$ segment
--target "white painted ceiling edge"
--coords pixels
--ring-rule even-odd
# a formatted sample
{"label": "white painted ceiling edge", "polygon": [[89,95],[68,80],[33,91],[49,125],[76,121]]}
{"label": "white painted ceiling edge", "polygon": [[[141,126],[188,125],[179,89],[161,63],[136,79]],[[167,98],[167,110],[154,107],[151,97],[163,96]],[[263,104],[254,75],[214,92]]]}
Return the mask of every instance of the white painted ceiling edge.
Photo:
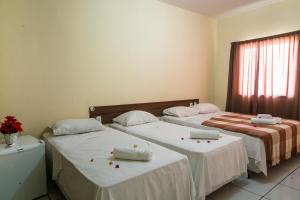
{"label": "white painted ceiling edge", "polygon": [[257,9],[273,4],[284,1],[285,0],[264,0],[264,1],[252,3],[247,5],[236,8],[215,16],[214,17],[218,19],[233,16],[237,14],[253,10]]}
{"label": "white painted ceiling edge", "polygon": [[213,18],[222,18],[235,15],[239,13],[257,9],[271,4],[277,3],[285,0],[159,0],[159,1],[184,9],[189,10],[193,12]]}

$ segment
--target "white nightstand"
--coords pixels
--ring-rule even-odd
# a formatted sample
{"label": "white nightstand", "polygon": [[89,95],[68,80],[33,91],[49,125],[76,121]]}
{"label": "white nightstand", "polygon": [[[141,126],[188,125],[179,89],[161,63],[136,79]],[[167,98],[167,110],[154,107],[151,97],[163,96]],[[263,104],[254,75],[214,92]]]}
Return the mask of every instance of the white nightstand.
{"label": "white nightstand", "polygon": [[7,148],[5,144],[0,144],[0,200],[9,200],[13,199],[20,200],[30,200],[38,197],[43,195],[47,193],[46,179],[45,162],[45,146],[44,142],[33,137],[28,135],[24,136],[20,136],[18,139],[18,143],[14,147]]}

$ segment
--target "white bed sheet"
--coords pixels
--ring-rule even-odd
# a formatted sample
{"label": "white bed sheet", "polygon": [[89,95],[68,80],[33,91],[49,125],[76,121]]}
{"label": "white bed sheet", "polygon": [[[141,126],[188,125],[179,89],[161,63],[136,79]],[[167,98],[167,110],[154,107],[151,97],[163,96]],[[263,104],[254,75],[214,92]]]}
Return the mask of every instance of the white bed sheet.
{"label": "white bed sheet", "polygon": [[[200,114],[195,116],[188,117],[184,117],[162,116],[161,118],[162,120],[171,123],[178,124],[184,126],[196,128],[201,129],[209,129],[218,130],[226,134],[237,136],[243,138],[247,152],[249,158],[253,159],[256,167],[252,169],[256,171],[257,168],[266,175],[267,175],[267,167],[265,149],[264,143],[261,139],[241,133],[228,131],[221,129],[210,127],[209,127],[202,125],[203,122],[210,119],[210,118],[226,114],[231,114],[233,113],[225,112],[213,112],[215,113],[204,114]],[[251,165],[250,168],[251,169]]]}
{"label": "white bed sheet", "polygon": [[[53,166],[52,176],[68,199],[80,200],[84,199],[119,200],[135,200],[144,199],[148,200],[164,198],[170,200],[195,199],[195,190],[192,175],[187,157],[183,155],[160,146],[107,127],[105,131],[92,132],[83,134],[51,137],[48,133],[44,138],[48,144],[48,150],[51,149],[51,154],[48,158],[52,158]],[[150,162],[136,161],[114,160],[110,154],[114,147],[129,147],[136,144],[139,147],[150,146],[153,152],[153,158]],[[114,165],[109,165],[109,160],[113,161]],[[119,164],[120,168],[115,168],[114,164]]]}
{"label": "white bed sheet", "polygon": [[243,142],[241,138],[223,134],[221,140],[211,140],[210,144],[203,140],[197,144],[197,140],[189,139],[190,132],[193,128],[186,127],[161,121],[127,127],[117,124],[112,124],[109,126],[141,138],[158,144],[188,156],[192,170],[197,195],[196,199],[205,199],[205,195],[211,193],[225,184],[242,175],[247,175],[247,170],[248,159]]}

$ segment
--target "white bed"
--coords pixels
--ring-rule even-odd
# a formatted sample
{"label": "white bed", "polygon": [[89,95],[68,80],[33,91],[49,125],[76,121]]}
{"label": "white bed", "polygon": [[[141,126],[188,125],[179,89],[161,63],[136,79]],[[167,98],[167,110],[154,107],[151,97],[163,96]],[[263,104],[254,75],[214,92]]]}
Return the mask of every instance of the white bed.
{"label": "white bed", "polygon": [[126,127],[116,123],[109,125],[112,127],[138,137],[158,144],[188,156],[192,170],[197,194],[196,199],[205,199],[205,195],[211,193],[225,184],[242,175],[247,175],[247,168],[248,160],[244,144],[241,138],[223,134],[222,135],[222,139],[208,142],[203,140],[199,143],[195,140],[189,139],[190,132],[193,128],[186,127],[161,121],[149,123],[139,125]]}
{"label": "white bed", "polygon": [[[77,200],[87,199],[91,200],[95,199],[104,200],[138,200],[143,199],[147,200],[160,199],[163,195],[163,199],[172,200],[195,199],[195,190],[191,172],[188,160],[186,156],[157,145],[110,128],[106,128],[104,131],[100,131],[74,135],[60,136],[54,136],[48,133],[43,135],[47,146],[47,156],[53,166],[52,173],[52,177],[68,199]],[[136,161],[114,160],[110,154],[114,147],[125,147],[135,145],[139,147],[149,146],[153,152],[153,158],[150,162]],[[110,160],[114,161],[112,165],[108,164]],[[117,163],[120,168],[115,168]]]}
{"label": "white bed", "polygon": [[236,132],[226,131],[226,130],[209,127],[202,125],[203,122],[210,119],[210,118],[226,114],[233,114],[228,112],[223,112],[219,111],[221,112],[217,112],[206,114],[199,114],[194,116],[188,117],[181,117],[165,116],[161,117],[162,120],[167,122],[176,124],[189,127],[204,129],[212,129],[216,130],[216,129],[226,134],[237,136],[243,138],[249,159],[250,163],[249,163],[248,167],[251,171],[258,172],[263,172],[266,176],[267,174],[267,168],[265,148],[264,143],[261,139],[244,134]]}

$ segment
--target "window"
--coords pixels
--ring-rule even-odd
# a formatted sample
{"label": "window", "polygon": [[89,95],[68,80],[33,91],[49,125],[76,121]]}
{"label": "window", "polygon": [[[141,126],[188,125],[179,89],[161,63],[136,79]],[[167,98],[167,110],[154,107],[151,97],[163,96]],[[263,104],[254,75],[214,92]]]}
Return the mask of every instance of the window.
{"label": "window", "polygon": [[239,46],[239,85],[238,90],[240,95],[245,96],[251,96],[253,95],[269,97],[275,97],[279,96],[294,97],[295,91],[297,63],[298,50],[299,40],[298,36],[291,37],[290,35],[282,37],[244,43]]}
{"label": "window", "polygon": [[280,117],[300,120],[300,45],[300,30],[292,32],[263,38],[232,43],[230,57],[226,111],[250,114],[265,113]]}

